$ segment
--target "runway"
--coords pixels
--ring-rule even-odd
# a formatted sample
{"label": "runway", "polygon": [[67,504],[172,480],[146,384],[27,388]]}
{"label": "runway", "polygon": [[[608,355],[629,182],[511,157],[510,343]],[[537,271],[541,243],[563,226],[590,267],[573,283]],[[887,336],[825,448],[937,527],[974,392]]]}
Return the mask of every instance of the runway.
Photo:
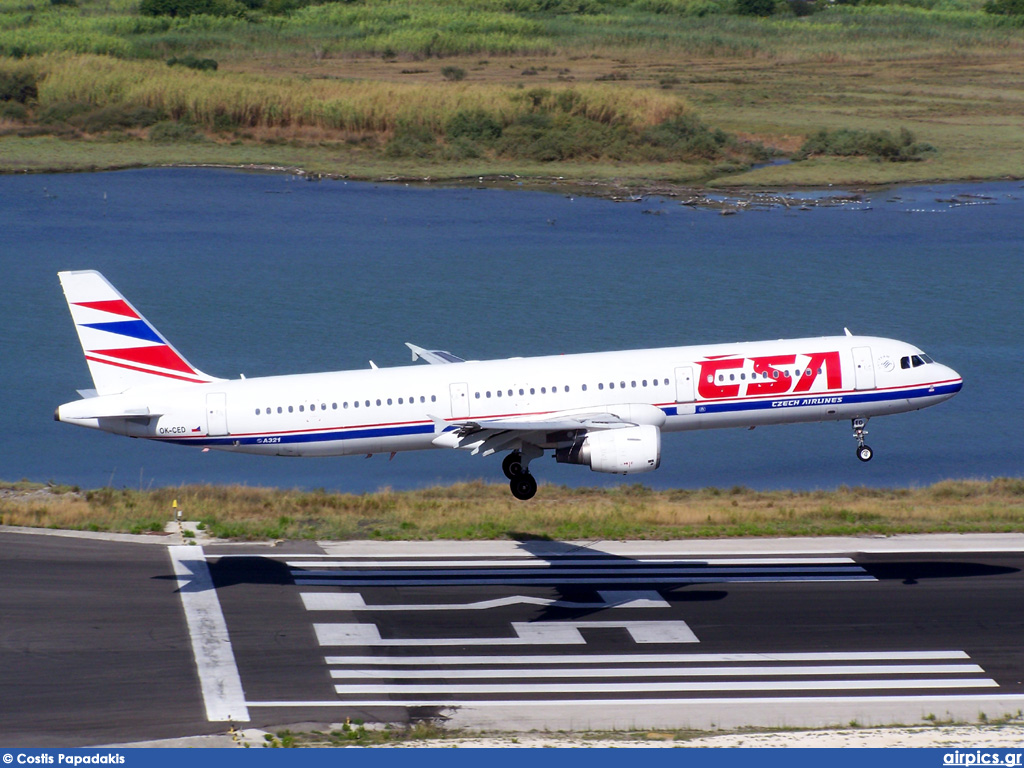
{"label": "runway", "polygon": [[360,720],[402,722],[430,716],[457,727],[502,729],[663,728],[891,723],[1006,716],[1024,707],[1024,537],[940,538],[822,541],[608,543],[510,542],[151,546],[0,533],[3,582],[3,697],[0,739],[87,739],[80,744],[223,731],[231,724],[266,726]]}

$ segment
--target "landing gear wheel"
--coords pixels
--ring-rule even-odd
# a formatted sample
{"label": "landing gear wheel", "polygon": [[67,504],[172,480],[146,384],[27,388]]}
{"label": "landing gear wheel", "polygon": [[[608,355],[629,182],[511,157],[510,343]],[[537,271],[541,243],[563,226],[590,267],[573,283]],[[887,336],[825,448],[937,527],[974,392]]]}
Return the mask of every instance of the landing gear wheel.
{"label": "landing gear wheel", "polygon": [[857,449],[857,456],[860,461],[865,462],[870,461],[873,456],[873,451],[869,446],[865,445],[860,445]]}
{"label": "landing gear wheel", "polygon": [[521,462],[522,454],[518,451],[512,451],[502,460],[502,471],[510,481],[525,473]]}
{"label": "landing gear wheel", "polygon": [[532,498],[537,492],[537,482],[529,472],[524,472],[510,479],[510,489],[514,497],[520,500],[527,500]]}

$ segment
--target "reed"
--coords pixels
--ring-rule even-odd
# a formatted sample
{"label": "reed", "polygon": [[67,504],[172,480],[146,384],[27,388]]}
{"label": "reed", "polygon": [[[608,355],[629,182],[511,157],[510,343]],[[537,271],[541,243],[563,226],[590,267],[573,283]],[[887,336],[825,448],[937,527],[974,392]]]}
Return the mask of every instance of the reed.
{"label": "reed", "polygon": [[499,86],[461,83],[407,84],[385,82],[313,80],[290,76],[273,77],[226,73],[210,73],[146,62],[127,62],[107,57],[52,55],[39,58],[35,66],[40,81],[39,100],[41,107],[62,102],[82,102],[96,106],[135,105],[158,109],[173,118],[211,127],[223,116],[233,125],[252,127],[313,126],[340,131],[389,134],[400,123],[415,123],[440,134],[445,124],[458,112],[483,111],[505,126],[530,111],[562,111],[569,115],[607,124],[623,125],[638,130],[688,112],[686,103],[680,96],[651,90],[627,92],[599,84],[525,91]]}

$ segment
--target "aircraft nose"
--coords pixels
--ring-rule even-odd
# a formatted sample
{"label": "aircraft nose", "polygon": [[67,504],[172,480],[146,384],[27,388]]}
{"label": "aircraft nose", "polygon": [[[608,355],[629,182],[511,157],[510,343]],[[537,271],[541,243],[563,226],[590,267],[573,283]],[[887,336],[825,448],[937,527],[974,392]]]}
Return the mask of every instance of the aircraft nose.
{"label": "aircraft nose", "polygon": [[958,393],[961,389],[963,385],[963,380],[959,373],[955,370],[948,366],[943,366],[944,372],[943,370],[944,376],[942,378],[949,383],[949,388],[948,390],[951,395]]}

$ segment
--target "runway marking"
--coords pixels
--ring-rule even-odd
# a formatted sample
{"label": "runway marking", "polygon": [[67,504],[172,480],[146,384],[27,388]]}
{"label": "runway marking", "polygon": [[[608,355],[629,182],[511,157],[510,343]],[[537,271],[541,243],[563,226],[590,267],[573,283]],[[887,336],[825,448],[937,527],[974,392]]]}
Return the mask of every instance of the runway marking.
{"label": "runway marking", "polygon": [[977,664],[936,664],[932,665],[873,665],[742,667],[681,667],[571,668],[567,667],[534,669],[492,669],[488,668],[411,670],[407,669],[332,669],[330,673],[333,679],[456,679],[461,678],[474,679],[587,678],[674,677],[736,677],[746,675],[757,677],[822,675],[829,676],[911,674],[949,674],[984,673],[984,669]]}
{"label": "runway marking", "polygon": [[203,550],[197,546],[172,546],[168,549],[186,618],[208,720],[212,722],[228,721],[246,722],[250,719],[226,624]]}
{"label": "runway marking", "polygon": [[393,695],[410,694],[444,696],[478,694],[554,694],[561,693],[584,694],[622,693],[766,691],[853,690],[982,688],[999,687],[993,679],[910,679],[902,680],[882,679],[848,680],[739,681],[695,682],[581,683],[557,684],[460,684],[438,685],[399,684],[377,685],[335,685],[337,693],[353,695]]}
{"label": "runway marking", "polygon": [[[464,559],[429,560],[427,555],[420,559],[393,560],[384,558],[366,560],[355,557],[344,560],[326,560],[314,564],[321,568],[391,568],[429,566],[433,568],[447,567],[451,568],[467,565],[484,565],[494,567],[561,567],[566,560],[580,560],[588,566],[643,564],[701,566],[761,566],[784,565],[788,566],[857,565],[852,558],[844,557],[835,558],[811,557],[798,559],[769,557],[759,558],[702,558],[698,559],[609,557],[601,558],[597,552],[589,556],[574,555],[539,556],[525,555],[515,559],[489,560],[484,557],[474,557],[468,556]],[[308,562],[295,560],[284,563],[290,567],[303,569]],[[325,557],[322,555],[294,555],[290,557]],[[240,555],[223,555],[220,557],[236,557]]]}
{"label": "runway marking", "polygon": [[[652,705],[661,708],[666,706],[683,705],[699,707],[752,704],[782,706],[789,705],[876,704],[906,703],[933,706],[939,703],[986,703],[993,700],[993,694],[952,694],[939,697],[932,695],[905,694],[901,695],[857,696],[761,697],[668,698],[580,699],[463,700],[411,699],[300,701],[273,701],[249,702],[250,707],[268,708],[373,707],[425,707],[463,709],[494,707],[583,706],[614,706],[635,708],[639,706]],[[1019,694],[998,695],[998,700],[1007,705],[1011,703],[1024,705],[1024,695]]]}
{"label": "runway marking", "polygon": [[517,637],[425,638],[406,638],[382,639],[376,624],[341,623],[313,625],[320,646],[418,647],[457,646],[570,645],[583,645],[587,643],[579,628],[624,628],[636,643],[695,643],[699,641],[684,621],[609,621],[575,622],[559,621],[555,622],[510,622]]}
{"label": "runway marking", "polygon": [[667,608],[671,606],[655,591],[599,591],[602,602],[577,602],[565,600],[532,597],[520,595],[468,603],[422,604],[400,605],[367,605],[361,593],[306,592],[300,594],[307,611],[425,611],[480,610],[522,604],[575,609],[632,608]]}
{"label": "runway marking", "polygon": [[380,586],[453,586],[498,585],[516,586],[531,585],[606,584],[711,584],[734,583],[774,583],[797,582],[804,583],[827,582],[876,582],[875,578],[869,575],[834,576],[788,576],[766,577],[743,576],[731,577],[663,577],[653,578],[649,576],[623,577],[565,577],[552,574],[544,577],[528,578],[494,578],[400,579],[363,579],[355,578],[309,579],[295,578],[295,584],[299,586],[334,586],[357,587]]}
{"label": "runway marking", "polygon": [[[743,575],[816,574],[865,574],[861,566],[844,566],[734,567],[718,568],[713,566],[660,568],[631,566],[601,568],[537,565],[530,565],[529,570],[541,572],[550,571],[549,576],[589,574],[614,575],[641,573],[647,575],[695,575],[715,573]],[[519,578],[525,569],[489,568],[476,563],[473,567],[447,569],[437,568],[413,568],[388,570],[370,569],[352,565],[336,570],[294,569],[291,574],[298,578],[321,578],[344,577],[348,575],[393,577],[400,576],[511,576]]]}
{"label": "runway marking", "polygon": [[886,651],[747,653],[626,654],[569,654],[504,657],[486,656],[399,656],[391,657],[369,656],[328,656],[324,658],[328,665],[420,666],[443,665],[495,665],[571,664],[672,663],[676,664],[730,662],[738,663],[765,662],[881,661],[939,660],[970,659],[965,651],[940,650],[936,651]]}

